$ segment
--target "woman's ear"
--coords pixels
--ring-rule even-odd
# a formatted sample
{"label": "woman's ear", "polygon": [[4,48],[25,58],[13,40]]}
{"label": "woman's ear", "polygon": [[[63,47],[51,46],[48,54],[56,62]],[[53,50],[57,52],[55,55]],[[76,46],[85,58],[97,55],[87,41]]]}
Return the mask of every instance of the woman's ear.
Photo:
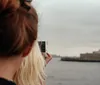
{"label": "woman's ear", "polygon": [[32,48],[32,46],[28,46],[24,51],[22,55],[22,57],[24,57],[28,56],[28,55],[30,52]]}

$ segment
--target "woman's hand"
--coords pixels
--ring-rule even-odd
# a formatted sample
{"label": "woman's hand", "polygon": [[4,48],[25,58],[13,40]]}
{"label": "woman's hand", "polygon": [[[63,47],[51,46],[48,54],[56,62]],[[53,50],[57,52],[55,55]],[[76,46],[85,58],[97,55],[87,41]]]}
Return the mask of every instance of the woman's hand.
{"label": "woman's hand", "polygon": [[45,59],[47,65],[52,59],[52,56],[48,53],[42,53]]}

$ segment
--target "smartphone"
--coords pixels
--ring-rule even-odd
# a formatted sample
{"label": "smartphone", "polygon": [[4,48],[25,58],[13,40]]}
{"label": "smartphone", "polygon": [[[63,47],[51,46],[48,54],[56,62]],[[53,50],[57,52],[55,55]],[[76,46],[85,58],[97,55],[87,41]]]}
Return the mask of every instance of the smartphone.
{"label": "smartphone", "polygon": [[42,53],[46,53],[46,42],[44,41],[38,41],[39,46]]}

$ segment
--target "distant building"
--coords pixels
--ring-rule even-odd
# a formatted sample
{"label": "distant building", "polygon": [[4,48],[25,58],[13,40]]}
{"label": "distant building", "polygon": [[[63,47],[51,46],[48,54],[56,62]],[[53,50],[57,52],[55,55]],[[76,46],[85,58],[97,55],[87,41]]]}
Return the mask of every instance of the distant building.
{"label": "distant building", "polygon": [[80,58],[82,59],[91,60],[100,60],[100,49],[99,51],[95,51],[92,53],[90,53],[80,54]]}

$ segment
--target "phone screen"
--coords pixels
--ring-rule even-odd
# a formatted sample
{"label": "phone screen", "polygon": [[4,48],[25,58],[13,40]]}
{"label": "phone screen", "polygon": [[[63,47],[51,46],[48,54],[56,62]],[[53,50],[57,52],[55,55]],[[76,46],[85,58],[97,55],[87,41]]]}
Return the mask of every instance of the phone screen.
{"label": "phone screen", "polygon": [[38,41],[41,52],[46,52],[46,42],[44,41]]}

